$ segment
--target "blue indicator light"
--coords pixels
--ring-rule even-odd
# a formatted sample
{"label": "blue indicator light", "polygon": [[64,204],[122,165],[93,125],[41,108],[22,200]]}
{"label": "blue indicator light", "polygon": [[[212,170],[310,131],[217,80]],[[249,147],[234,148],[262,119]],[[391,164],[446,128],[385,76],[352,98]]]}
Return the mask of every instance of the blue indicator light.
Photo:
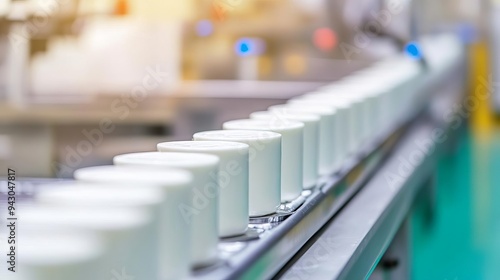
{"label": "blue indicator light", "polygon": [[250,55],[255,51],[253,46],[254,44],[253,40],[246,38],[242,38],[236,42],[235,48],[238,55],[241,56],[246,56]]}
{"label": "blue indicator light", "polygon": [[415,42],[411,42],[406,45],[405,50],[406,54],[410,57],[414,59],[419,60],[422,58],[422,55],[419,44]]}
{"label": "blue indicator light", "polygon": [[255,38],[247,37],[245,38],[241,38],[235,43],[234,48],[235,53],[239,56],[257,56],[261,54],[265,51],[265,43],[262,39],[258,38]]}
{"label": "blue indicator light", "polygon": [[240,46],[240,52],[242,53],[246,53],[250,50],[249,46],[245,43],[242,43]]}

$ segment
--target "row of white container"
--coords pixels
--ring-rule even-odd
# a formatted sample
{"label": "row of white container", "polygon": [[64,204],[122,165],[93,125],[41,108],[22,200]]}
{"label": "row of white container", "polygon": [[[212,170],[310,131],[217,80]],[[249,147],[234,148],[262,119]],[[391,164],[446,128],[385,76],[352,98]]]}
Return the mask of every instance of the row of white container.
{"label": "row of white container", "polygon": [[388,128],[410,110],[414,97],[408,88],[422,70],[417,62],[398,57],[376,63],[371,67],[317,90],[292,99],[285,104],[271,107],[266,111],[252,113],[249,119],[229,121],[223,124],[223,130],[195,133],[192,141],[167,142],[158,144],[158,152],[135,153],[115,156],[113,166],[100,166],[81,169],[75,172],[76,182],[48,185],[40,188],[35,204],[19,206],[18,212],[23,228],[18,232],[20,257],[19,272],[9,279],[112,279],[124,274],[139,279],[180,279],[188,276],[193,268],[210,265],[218,261],[218,248],[219,238],[246,234],[250,217],[274,214],[281,203],[294,200],[300,196],[303,190],[313,188],[319,177],[333,173],[366,142],[371,140],[379,131]]}

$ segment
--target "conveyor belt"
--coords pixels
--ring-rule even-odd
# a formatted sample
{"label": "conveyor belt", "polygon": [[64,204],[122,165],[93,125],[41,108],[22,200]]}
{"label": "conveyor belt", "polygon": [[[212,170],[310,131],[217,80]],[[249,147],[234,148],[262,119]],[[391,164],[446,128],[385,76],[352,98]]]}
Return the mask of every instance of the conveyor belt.
{"label": "conveyor belt", "polygon": [[[413,104],[414,111],[407,114],[405,119],[401,120],[394,126],[386,131],[380,131],[379,135],[344,162],[342,169],[338,173],[321,178],[315,188],[311,191],[305,191],[303,197],[304,203],[293,213],[282,212],[276,215],[260,219],[260,223],[251,223],[251,232],[241,239],[227,239],[220,242],[221,260],[215,265],[194,271],[191,279],[264,279],[274,277],[313,236],[335,216],[335,220],[343,215],[336,216],[340,211],[364,185],[371,176],[382,166],[391,153],[396,150],[405,134],[409,133],[410,140],[414,133],[419,133],[419,129],[415,130],[415,123],[419,124],[421,119],[427,117],[430,95],[445,93],[454,96],[458,96],[456,85],[461,86],[463,82],[462,77],[464,66],[464,61],[458,61],[435,73],[422,75],[411,90],[418,92],[422,96],[420,104]],[[388,238],[376,254],[366,254],[358,250],[363,244],[359,243],[351,255],[346,255],[335,271],[327,270],[329,278],[350,276],[353,270],[347,269],[352,268],[355,261],[352,256],[368,258],[366,267],[371,268],[379,255],[388,241]],[[381,231],[377,229],[369,233],[377,236],[381,235],[390,238],[392,227],[387,228],[383,225],[379,227],[390,232]],[[366,195],[363,188],[363,197],[357,197],[353,200],[356,204],[349,203],[346,209],[362,206],[362,200]],[[398,202],[390,202],[390,207],[397,210],[400,205],[394,203],[404,203],[408,200],[402,200]],[[284,276],[294,276],[284,272]],[[302,256],[306,258],[309,250]],[[359,273],[367,274],[365,269]],[[314,249],[314,244],[307,244]],[[299,257],[297,264],[302,263]],[[348,244],[338,240],[344,245]],[[293,273],[293,269],[288,272]]]}
{"label": "conveyor belt", "polygon": [[[334,175],[321,179],[316,188],[299,209],[280,224],[265,223],[253,227],[265,230],[258,240],[249,241],[242,245],[242,249],[236,253],[227,253],[227,259],[216,268],[197,271],[193,279],[265,279],[273,277],[304,245],[319,230],[346,205],[355,194],[362,188],[364,183],[376,172],[381,172],[377,169],[384,165],[384,159],[397,149],[405,133],[411,133],[404,139],[411,139],[425,132],[420,127],[420,122],[432,115],[432,110],[428,110],[430,106],[429,101],[431,95],[433,102],[450,107],[455,102],[459,102],[463,97],[463,81],[465,65],[464,61],[458,59],[455,63],[431,75],[425,75],[413,90],[418,91],[426,102],[415,104],[415,111],[390,130],[381,133],[375,141],[366,144],[357,155],[353,155],[344,165],[341,171]],[[364,256],[371,265],[367,266],[370,270],[386,248],[396,224],[378,232],[372,233],[387,238],[375,254],[368,254]],[[414,192],[404,193],[410,197],[393,203],[392,208],[397,212],[405,209],[400,205],[409,201]],[[324,274],[329,279],[334,279],[338,276],[350,275],[351,271],[345,272],[340,267],[338,273]],[[235,248],[235,243],[227,243],[220,248],[231,250]],[[361,279],[362,277],[347,277],[344,279]],[[433,166],[423,164],[427,171]],[[346,254],[347,262],[351,264],[350,256]],[[360,272],[365,275],[369,272],[365,269]],[[363,207],[359,203],[356,207]],[[284,276],[293,276],[288,273]],[[348,242],[345,246],[350,246]]]}

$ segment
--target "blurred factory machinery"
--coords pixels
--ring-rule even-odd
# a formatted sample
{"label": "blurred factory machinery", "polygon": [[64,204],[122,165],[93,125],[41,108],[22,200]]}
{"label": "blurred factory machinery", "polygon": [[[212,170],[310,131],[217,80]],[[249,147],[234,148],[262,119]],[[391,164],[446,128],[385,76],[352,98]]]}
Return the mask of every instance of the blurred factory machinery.
{"label": "blurred factory machinery", "polygon": [[[111,0],[103,1],[49,0],[2,1],[0,8],[0,123],[0,163],[14,162],[29,164],[29,176],[67,176],[77,167],[110,161],[111,156],[125,149],[146,150],[159,139],[179,139],[196,131],[216,126],[229,119],[246,116],[249,112],[262,109],[364,67],[377,60],[400,51],[421,35],[444,30],[456,32],[468,38],[481,34],[481,22],[476,20],[482,6],[476,1],[444,1],[430,6],[430,1],[342,1],[268,0],[246,1],[241,0],[139,1]],[[103,118],[112,119],[114,131],[98,138],[100,145],[93,145],[87,156],[74,158],[80,139],[95,129]],[[69,161],[73,164],[60,166],[61,162]]]}

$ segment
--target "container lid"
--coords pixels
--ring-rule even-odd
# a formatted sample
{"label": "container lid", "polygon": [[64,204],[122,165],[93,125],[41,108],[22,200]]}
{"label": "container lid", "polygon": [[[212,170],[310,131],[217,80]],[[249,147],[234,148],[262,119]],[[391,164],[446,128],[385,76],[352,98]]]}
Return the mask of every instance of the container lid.
{"label": "container lid", "polygon": [[108,165],[104,166],[98,166],[79,169],[75,171],[74,176],[77,180],[88,182],[111,183],[125,183],[128,185],[147,185],[170,186],[177,187],[175,186],[187,185],[192,182],[192,175],[186,170],[170,168],[150,168],[139,166],[119,166]]}
{"label": "container lid", "polygon": [[302,112],[291,111],[281,110],[276,110],[274,111],[260,111],[251,113],[250,116],[251,119],[260,119],[264,120],[273,119],[285,119],[307,123],[312,123],[317,122],[321,119],[318,115]]}
{"label": "container lid", "polygon": [[304,124],[300,122],[288,120],[278,119],[272,121],[266,120],[242,119],[236,120],[226,122],[222,125],[224,129],[234,129],[243,130],[247,129],[252,130],[269,130],[277,132],[281,132],[293,130],[300,130],[304,128]]}
{"label": "container lid", "polygon": [[310,103],[304,102],[306,103],[290,103],[278,105],[271,106],[267,109],[271,111],[278,110],[284,110],[292,112],[300,112],[316,114],[323,116],[332,115],[336,114],[336,109],[330,106],[329,106],[315,102],[316,103]]}
{"label": "container lid", "polygon": [[249,146],[243,143],[226,141],[174,141],[170,142],[165,142],[157,144],[158,150],[162,151],[162,149],[173,148],[180,152],[184,151],[189,152],[196,152],[231,151],[239,151],[243,152],[248,150]]}
{"label": "container lid", "polygon": [[219,163],[219,158],[213,155],[197,153],[159,152],[145,152],[141,153],[134,153],[119,155],[114,157],[113,162],[118,165],[139,165],[163,167],[192,168],[197,168],[218,165]]}
{"label": "container lid", "polygon": [[164,199],[163,194],[159,189],[153,188],[137,188],[137,186],[131,186],[122,185],[118,188],[110,184],[96,183],[72,182],[60,183],[40,185],[35,197],[36,202],[49,203],[57,205],[82,206],[105,206],[109,207],[144,206],[152,206],[161,204]]}
{"label": "container lid", "polygon": [[208,131],[195,133],[192,137],[196,140],[200,139],[213,140],[223,140],[244,141],[255,140],[270,139],[268,140],[277,139],[281,139],[281,134],[269,131],[257,130],[215,130],[213,131]]}

